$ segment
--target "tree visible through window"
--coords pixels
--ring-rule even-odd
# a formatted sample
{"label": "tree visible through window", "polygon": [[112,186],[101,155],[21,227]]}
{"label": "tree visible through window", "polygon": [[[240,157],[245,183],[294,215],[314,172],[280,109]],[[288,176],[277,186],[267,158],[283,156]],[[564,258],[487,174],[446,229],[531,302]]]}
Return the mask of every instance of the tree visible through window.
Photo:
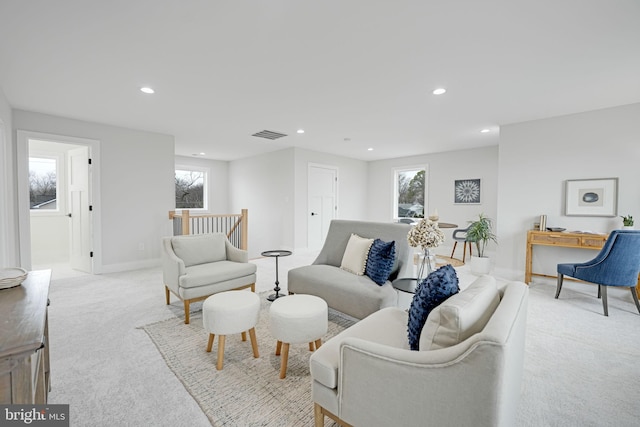
{"label": "tree visible through window", "polygon": [[57,161],[53,158],[29,157],[29,179],[30,209],[40,209],[57,210]]}
{"label": "tree visible through window", "polygon": [[204,171],[190,170],[181,170],[175,169],[175,197],[176,209],[205,209],[205,188],[206,174]]}
{"label": "tree visible through window", "polygon": [[395,182],[396,196],[394,211],[397,218],[423,218],[425,205],[425,184],[426,168],[412,168],[410,169],[398,169],[395,173]]}

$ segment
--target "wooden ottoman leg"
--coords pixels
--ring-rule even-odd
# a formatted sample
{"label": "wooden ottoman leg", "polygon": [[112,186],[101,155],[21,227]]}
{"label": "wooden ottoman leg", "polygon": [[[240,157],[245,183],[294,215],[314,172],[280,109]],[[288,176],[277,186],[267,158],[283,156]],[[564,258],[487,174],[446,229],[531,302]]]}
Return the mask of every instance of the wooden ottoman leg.
{"label": "wooden ottoman leg", "polygon": [[250,338],[252,346],[254,357],[257,358],[259,357],[258,346],[255,332],[255,328],[251,328],[249,331]]}
{"label": "wooden ottoman leg", "polygon": [[315,346],[316,350],[320,348],[322,344],[321,339],[319,339],[315,341]]}
{"label": "wooden ottoman leg", "polygon": [[278,356],[281,354],[282,343],[281,341],[277,341],[277,343],[275,355]]}
{"label": "wooden ottoman leg", "polygon": [[246,341],[247,340],[246,331],[244,331],[241,333],[241,337],[242,341]]}
{"label": "wooden ottoman leg", "polygon": [[169,288],[165,285],[165,290],[166,304],[169,305],[170,303],[170,292]]}
{"label": "wooden ottoman leg", "polygon": [[225,335],[219,335],[218,345],[217,360],[217,364],[216,366],[217,370],[221,370],[223,367],[224,350],[225,340]]}
{"label": "wooden ottoman leg", "polygon": [[211,351],[214,340],[215,334],[209,334],[209,337],[206,351],[208,352],[212,352]]}
{"label": "wooden ottoman leg", "polygon": [[283,343],[282,351],[281,366],[280,379],[284,379],[286,376],[288,361],[289,343]]}
{"label": "wooden ottoman leg", "polygon": [[313,340],[312,342],[309,342],[309,351],[313,352],[315,349]]}

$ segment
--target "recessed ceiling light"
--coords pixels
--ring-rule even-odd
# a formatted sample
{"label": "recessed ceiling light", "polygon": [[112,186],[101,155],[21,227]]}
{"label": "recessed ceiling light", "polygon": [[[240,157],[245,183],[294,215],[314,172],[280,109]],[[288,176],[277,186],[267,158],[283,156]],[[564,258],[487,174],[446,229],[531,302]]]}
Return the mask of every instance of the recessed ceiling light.
{"label": "recessed ceiling light", "polygon": [[305,131],[302,129],[298,129],[297,132],[299,134],[303,134]]}
{"label": "recessed ceiling light", "polygon": [[152,94],[156,92],[151,88],[149,87],[142,87],[140,90],[144,93],[148,94]]}
{"label": "recessed ceiling light", "polygon": [[490,132],[490,129],[484,128],[486,129],[483,129],[479,132],[483,133],[487,133]]}
{"label": "recessed ceiling light", "polygon": [[366,149],[369,151],[373,151],[375,149],[371,148]]}
{"label": "recessed ceiling light", "polygon": [[198,154],[200,154],[200,156],[203,156],[207,153],[202,152]]}
{"label": "recessed ceiling light", "polygon": [[446,89],[442,88],[438,88],[433,91],[434,96],[435,95],[440,95],[445,93],[446,91]]}

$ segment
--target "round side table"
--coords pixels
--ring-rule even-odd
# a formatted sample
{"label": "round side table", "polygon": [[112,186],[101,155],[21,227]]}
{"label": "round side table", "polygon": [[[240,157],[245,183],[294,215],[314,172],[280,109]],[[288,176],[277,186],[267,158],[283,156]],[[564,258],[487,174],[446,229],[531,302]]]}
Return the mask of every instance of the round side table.
{"label": "round side table", "polygon": [[287,250],[268,250],[270,251],[265,251],[261,253],[262,256],[267,257],[274,257],[276,265],[276,277],[274,291],[276,293],[269,295],[267,299],[270,301],[274,301],[278,298],[286,296],[283,294],[279,294],[280,289],[279,285],[278,274],[278,258],[281,257],[288,256],[292,255],[292,252]]}

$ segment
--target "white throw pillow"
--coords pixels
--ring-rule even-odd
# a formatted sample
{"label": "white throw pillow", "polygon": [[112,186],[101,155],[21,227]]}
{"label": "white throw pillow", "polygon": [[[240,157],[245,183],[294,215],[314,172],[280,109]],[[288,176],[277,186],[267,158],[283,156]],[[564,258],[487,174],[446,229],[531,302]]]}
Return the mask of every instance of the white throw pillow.
{"label": "white throw pillow", "polygon": [[447,299],[430,313],[421,334],[419,346],[420,350],[433,350],[453,346],[465,340],[483,329],[493,314],[500,300],[495,278],[485,275],[475,280],[469,287]]}
{"label": "white throw pillow", "polygon": [[363,275],[365,271],[369,251],[375,239],[370,239],[364,238],[353,233],[348,242],[345,250],[340,268],[355,274],[358,275]]}

